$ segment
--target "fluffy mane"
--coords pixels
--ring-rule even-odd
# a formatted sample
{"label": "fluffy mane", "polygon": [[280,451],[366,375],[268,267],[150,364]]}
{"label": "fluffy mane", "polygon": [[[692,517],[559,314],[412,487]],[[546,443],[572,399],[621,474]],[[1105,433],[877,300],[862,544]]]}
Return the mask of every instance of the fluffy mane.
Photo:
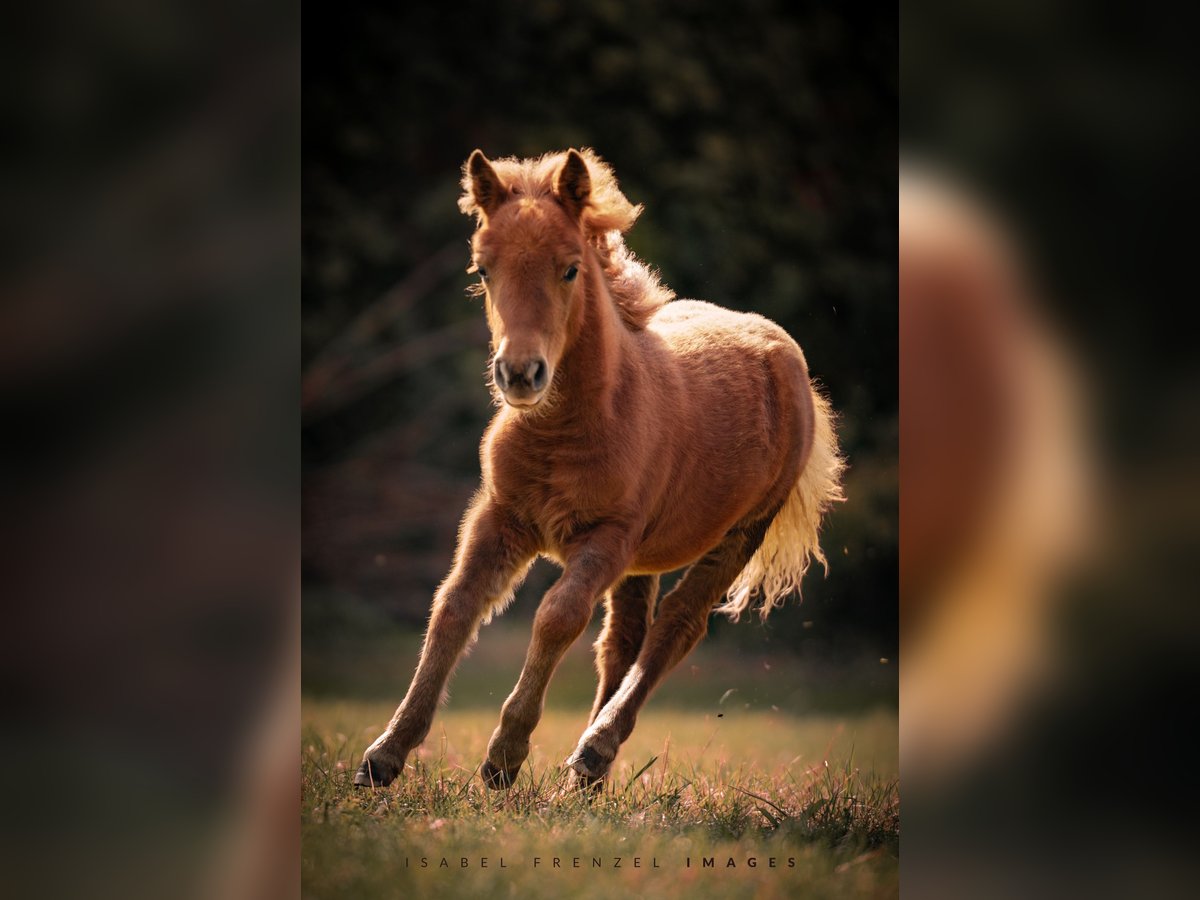
{"label": "fluffy mane", "polygon": [[[595,250],[601,262],[605,282],[623,320],[630,329],[643,329],[655,312],[674,297],[674,293],[661,284],[657,272],[635,257],[626,245],[623,235],[631,228],[644,209],[640,204],[634,205],[621,193],[611,167],[589,147],[579,151],[587,164],[592,189],[579,217],[585,238]],[[565,161],[567,152],[562,151],[524,160],[513,157],[491,160],[491,164],[510,195],[557,199],[554,190],[555,177]],[[471,188],[471,176],[464,164],[462,183],[463,193],[458,202],[461,211],[476,218],[477,225],[483,222],[483,211],[477,204]]]}

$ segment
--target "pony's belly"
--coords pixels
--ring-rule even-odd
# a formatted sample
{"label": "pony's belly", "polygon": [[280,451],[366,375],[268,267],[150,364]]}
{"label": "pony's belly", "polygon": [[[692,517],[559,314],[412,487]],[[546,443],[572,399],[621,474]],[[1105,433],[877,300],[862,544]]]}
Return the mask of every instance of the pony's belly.
{"label": "pony's belly", "polygon": [[689,565],[701,556],[704,551],[690,556],[663,554],[637,555],[626,574],[633,575],[640,575],[659,574],[673,571]]}
{"label": "pony's belly", "polygon": [[652,574],[672,571],[690,565],[719,543],[731,523],[720,527],[706,529],[703,533],[662,535],[651,536],[640,546],[628,571],[632,574]]}
{"label": "pony's belly", "polygon": [[[734,463],[709,468],[703,473],[690,472],[678,466],[679,480],[688,487],[684,501],[667,504],[660,509],[636,550],[630,571],[639,574],[651,574],[671,571],[690,565],[721,543],[730,530],[749,515],[762,511],[772,492],[770,473],[743,468],[735,479],[722,478],[709,473],[734,471]],[[711,459],[720,456],[715,450],[701,454]]]}

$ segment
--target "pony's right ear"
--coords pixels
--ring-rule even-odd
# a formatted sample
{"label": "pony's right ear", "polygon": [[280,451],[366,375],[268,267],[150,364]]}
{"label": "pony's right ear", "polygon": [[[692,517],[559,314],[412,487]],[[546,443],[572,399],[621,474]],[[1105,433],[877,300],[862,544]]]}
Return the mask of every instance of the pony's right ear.
{"label": "pony's right ear", "polygon": [[577,219],[588,202],[592,191],[591,178],[586,160],[578,151],[571,149],[567,152],[564,162],[555,177],[554,189],[565,206]]}
{"label": "pony's right ear", "polygon": [[507,189],[488,160],[480,150],[476,148],[465,163],[462,184],[464,193],[459,202],[460,209],[466,214],[474,214],[483,222],[507,198]]}

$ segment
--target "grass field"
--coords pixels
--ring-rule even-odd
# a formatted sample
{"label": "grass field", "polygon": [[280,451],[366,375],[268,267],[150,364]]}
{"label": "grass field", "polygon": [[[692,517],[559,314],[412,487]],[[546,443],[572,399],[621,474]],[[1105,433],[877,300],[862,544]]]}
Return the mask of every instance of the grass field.
{"label": "grass field", "polygon": [[[787,659],[729,661],[728,655],[699,653],[647,706],[619,756],[605,791],[592,797],[567,790],[560,768],[586,724],[588,704],[577,702],[591,683],[585,647],[565,662],[517,784],[507,792],[489,792],[476,773],[514,673],[494,674],[487,653],[469,658],[426,743],[414,754],[404,777],[386,791],[356,791],[349,782],[363,750],[386,723],[407,682],[400,673],[386,672],[393,697],[383,700],[344,682],[327,662],[343,656],[317,653],[303,708],[303,885],[306,898],[648,896],[735,897],[890,897],[898,894],[899,810],[895,705],[854,703],[846,713],[812,710],[831,704],[795,700],[795,685],[814,676]],[[359,646],[356,669],[374,678],[392,667],[411,672],[411,646],[404,640],[374,656]],[[502,635],[490,643],[509,669],[511,656]]]}

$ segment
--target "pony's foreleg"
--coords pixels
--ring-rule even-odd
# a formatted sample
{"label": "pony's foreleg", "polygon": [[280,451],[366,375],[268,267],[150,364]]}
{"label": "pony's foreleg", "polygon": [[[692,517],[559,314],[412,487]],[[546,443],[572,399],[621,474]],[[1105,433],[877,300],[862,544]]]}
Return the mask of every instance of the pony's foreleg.
{"label": "pony's foreleg", "polygon": [[588,724],[593,721],[615,692],[630,667],[637,658],[653,616],[654,605],[659,589],[659,575],[640,575],[624,578],[607,596],[604,628],[595,645],[599,686]]}
{"label": "pony's foreleg", "polygon": [[722,542],[693,565],[673,590],[664,597],[639,654],[615,693],[591,723],[567,763],[582,780],[589,783],[606,775],[621,745],[633,730],[638,713],[652,691],[667,673],[687,655],[706,633],[709,614],[763,541],[768,521],[753,523],[731,531]]}
{"label": "pony's foreleg", "polygon": [[367,749],[353,782],[360,786],[387,786],[402,770],[409,754],[426,736],[447,681],[463,650],[476,634],[482,617],[494,603],[509,595],[536,552],[533,540],[501,509],[484,500],[477,503],[466,513],[453,569],[435,596],[417,670],[407,693],[383,734]]}
{"label": "pony's foreleg", "polygon": [[481,773],[486,784],[495,790],[512,784],[530,750],[529,738],[541,717],[545,694],[554,671],[568,648],[583,632],[592,616],[597,600],[621,575],[628,563],[633,541],[626,529],[614,525],[596,529],[566,555],[563,575],[545,595],[534,618],[531,640],[524,666],[517,684],[503,706],[500,723],[490,741]]}

